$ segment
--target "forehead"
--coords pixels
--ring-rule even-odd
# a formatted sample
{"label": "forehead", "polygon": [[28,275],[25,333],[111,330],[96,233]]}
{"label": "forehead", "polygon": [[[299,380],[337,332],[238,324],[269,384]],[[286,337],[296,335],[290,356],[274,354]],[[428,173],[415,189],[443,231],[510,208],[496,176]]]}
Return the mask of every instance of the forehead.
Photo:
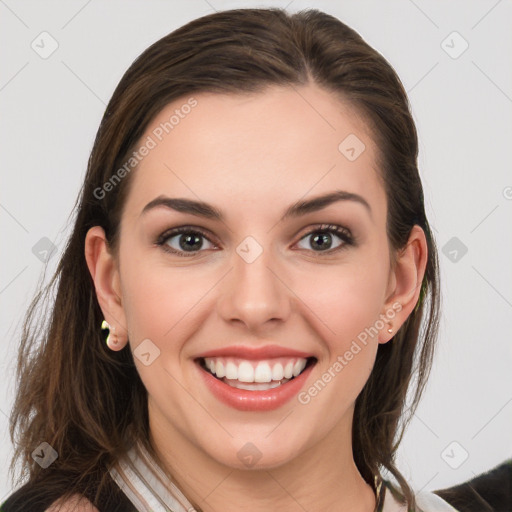
{"label": "forehead", "polygon": [[[368,125],[355,108],[317,86],[308,85],[301,87],[271,87],[262,92],[245,94],[200,93],[182,97],[167,105],[150,123],[138,144],[150,147],[134,171],[133,181],[125,210],[138,215],[147,203],[159,195],[200,199],[218,206],[229,213],[229,205],[244,205],[244,211],[261,214],[270,213],[273,204],[279,209],[303,197],[339,189],[363,195],[377,209],[385,207],[385,197],[376,166],[376,148]],[[250,206],[260,208],[260,212],[250,211]]]}

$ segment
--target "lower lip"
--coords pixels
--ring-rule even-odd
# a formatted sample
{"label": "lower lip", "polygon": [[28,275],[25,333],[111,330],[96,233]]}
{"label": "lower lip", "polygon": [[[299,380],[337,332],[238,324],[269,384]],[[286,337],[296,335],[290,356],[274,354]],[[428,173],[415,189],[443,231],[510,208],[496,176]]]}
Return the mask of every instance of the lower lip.
{"label": "lower lip", "polygon": [[261,391],[253,391],[234,388],[213,376],[211,373],[201,367],[200,363],[197,363],[200,372],[207,386],[215,397],[225,404],[241,411],[268,411],[277,409],[296,396],[304,385],[314,366],[314,363],[309,366],[297,377],[275,388]]}

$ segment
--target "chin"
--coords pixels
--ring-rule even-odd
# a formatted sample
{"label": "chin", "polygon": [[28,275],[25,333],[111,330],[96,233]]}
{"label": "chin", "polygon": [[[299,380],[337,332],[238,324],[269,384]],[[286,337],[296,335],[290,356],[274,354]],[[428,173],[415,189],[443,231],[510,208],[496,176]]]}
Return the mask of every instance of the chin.
{"label": "chin", "polygon": [[306,450],[306,434],[297,432],[295,428],[292,436],[290,431],[293,425],[289,424],[287,429],[279,425],[274,433],[272,429],[276,424],[269,428],[262,429],[260,434],[255,433],[253,427],[251,436],[238,435],[232,438],[226,436],[223,442],[211,443],[211,439],[203,445],[203,450],[213,459],[219,463],[231,468],[241,470],[256,470],[273,469],[291,463],[302,451]]}

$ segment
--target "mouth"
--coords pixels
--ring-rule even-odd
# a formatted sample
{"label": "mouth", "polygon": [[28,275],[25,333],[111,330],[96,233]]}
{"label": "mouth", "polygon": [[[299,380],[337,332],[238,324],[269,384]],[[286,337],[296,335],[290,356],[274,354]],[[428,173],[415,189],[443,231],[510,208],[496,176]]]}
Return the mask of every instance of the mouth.
{"label": "mouth", "polygon": [[203,378],[211,392],[224,403],[240,410],[270,410],[279,407],[289,400],[299,392],[317,361],[316,357],[278,357],[258,360],[227,356],[228,357],[200,357],[195,360]]}

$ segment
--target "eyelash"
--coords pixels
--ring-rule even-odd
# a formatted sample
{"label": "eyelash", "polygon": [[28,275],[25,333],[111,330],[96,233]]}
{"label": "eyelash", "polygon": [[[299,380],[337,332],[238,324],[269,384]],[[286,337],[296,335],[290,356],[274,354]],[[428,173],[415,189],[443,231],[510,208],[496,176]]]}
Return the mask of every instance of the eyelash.
{"label": "eyelash", "polygon": [[[350,230],[343,227],[331,224],[323,224],[311,230],[302,236],[299,241],[313,234],[322,233],[332,233],[338,236],[344,243],[341,245],[329,251],[313,251],[321,256],[326,255],[330,255],[344,249],[348,246],[355,246],[355,239],[351,234]],[[169,239],[180,234],[198,234],[207,239],[210,243],[215,244],[203,230],[190,226],[184,226],[169,230],[161,234],[155,242],[156,245],[161,247],[166,252],[182,257],[194,257],[199,251],[193,251],[189,253],[182,251],[178,251],[169,247],[166,243]]]}

